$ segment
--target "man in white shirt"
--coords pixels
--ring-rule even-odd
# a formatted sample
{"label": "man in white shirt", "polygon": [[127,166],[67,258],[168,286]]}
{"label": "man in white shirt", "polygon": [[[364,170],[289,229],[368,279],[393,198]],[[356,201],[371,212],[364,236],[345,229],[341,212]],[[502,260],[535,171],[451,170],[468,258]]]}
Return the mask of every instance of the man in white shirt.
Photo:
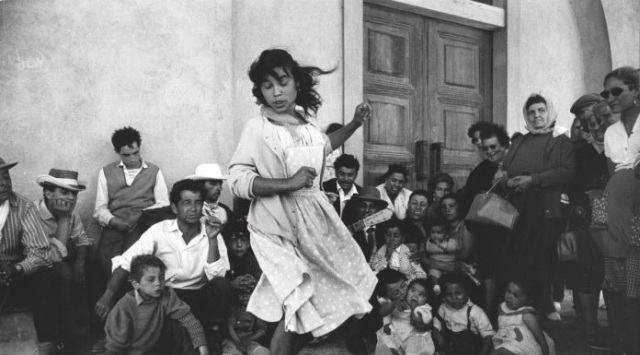
{"label": "man in white shirt", "polygon": [[323,189],[333,202],[333,205],[337,212],[342,218],[344,209],[346,204],[353,196],[358,194],[362,187],[356,184],[355,181],[358,175],[360,164],[355,156],[348,154],[343,154],[338,157],[334,163],[336,178],[330,179],[323,183]]}
{"label": "man in white shirt", "polygon": [[[165,263],[167,285],[173,288],[177,295],[190,306],[193,313],[203,325],[208,336],[208,340],[217,342],[221,341],[219,334],[226,327],[230,303],[230,285],[224,277],[229,268],[227,250],[218,225],[205,225],[200,221],[205,193],[196,181],[185,179],[174,184],[171,193],[171,209],[178,215],[176,220],[166,220],[156,224],[149,229],[123,254],[112,259],[113,273],[104,294],[94,307],[96,312],[103,320],[117,300],[118,292],[126,282],[129,275],[130,262],[136,255],[149,254],[157,256]],[[220,347],[216,343],[209,346]]]}

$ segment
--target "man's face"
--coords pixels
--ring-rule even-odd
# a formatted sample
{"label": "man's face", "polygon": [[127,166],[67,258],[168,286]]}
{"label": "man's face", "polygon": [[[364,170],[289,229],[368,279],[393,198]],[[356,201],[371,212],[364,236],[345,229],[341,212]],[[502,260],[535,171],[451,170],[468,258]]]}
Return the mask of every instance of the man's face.
{"label": "man's face", "polygon": [[359,219],[363,219],[366,217],[378,212],[379,209],[375,202],[366,200],[361,200],[359,203],[357,210]]}
{"label": "man's face", "polygon": [[9,169],[0,169],[0,203],[2,203],[7,200],[8,200],[11,194],[12,190],[12,183],[9,171]]}
{"label": "man's face", "polygon": [[347,193],[352,187],[356,178],[358,173],[356,168],[349,168],[341,166],[336,171],[336,175],[337,181],[340,187]]}
{"label": "man's face", "polygon": [[142,164],[142,160],[140,154],[140,149],[137,143],[133,142],[132,144],[128,146],[126,145],[120,148],[120,150],[115,152],[119,155],[122,162],[123,162],[127,169],[135,169],[140,168]]}
{"label": "man's face", "polygon": [[204,188],[206,192],[206,200],[209,202],[217,202],[220,196],[222,189],[222,180],[204,180],[203,185]]}
{"label": "man's face", "polygon": [[68,213],[74,210],[77,200],[77,191],[74,191],[59,187],[56,187],[53,191],[46,189],[44,191],[44,195],[46,198],[48,210],[55,212]]}
{"label": "man's face", "polygon": [[177,214],[177,220],[189,225],[194,225],[200,223],[200,218],[202,214],[203,203],[203,199],[200,192],[196,192],[187,190],[181,191],[181,197],[178,205],[172,204],[172,211]]}

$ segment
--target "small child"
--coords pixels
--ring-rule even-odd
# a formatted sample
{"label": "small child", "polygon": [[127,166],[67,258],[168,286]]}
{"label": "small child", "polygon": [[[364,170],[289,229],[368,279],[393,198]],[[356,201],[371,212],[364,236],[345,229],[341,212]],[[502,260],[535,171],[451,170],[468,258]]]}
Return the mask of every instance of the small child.
{"label": "small child", "polygon": [[430,288],[426,279],[415,279],[407,285],[406,277],[401,273],[395,270],[385,269],[378,274],[380,283],[377,289],[380,303],[380,314],[383,318],[383,326],[377,333],[377,344],[375,354],[379,355],[396,354],[400,353],[408,355],[414,354],[427,355],[434,354],[435,348],[431,335],[432,322],[431,307],[427,302]]}
{"label": "small child", "polygon": [[516,282],[512,281],[508,285],[505,295],[505,300],[500,307],[500,313],[498,319],[499,330],[493,337],[494,350],[491,355],[546,355],[555,354],[555,351],[552,339],[541,329],[541,325],[538,319],[536,310],[531,306],[532,302],[529,291],[525,287],[524,282]]}
{"label": "small child", "polygon": [[230,269],[225,276],[229,280],[232,288],[237,292],[251,293],[255,287],[262,274],[262,271],[256,258],[250,246],[250,235],[247,226],[247,222],[230,222],[225,225],[222,231],[222,235],[226,238],[225,243],[228,245]]}
{"label": "small child", "polygon": [[166,287],[164,278],[166,267],[160,259],[152,255],[138,255],[131,261],[131,269],[130,280],[134,290],[127,293],[115,306],[109,314],[105,325],[106,341],[106,354],[145,354],[157,348],[163,333],[178,334],[182,332],[167,331],[171,326],[167,318],[177,321],[189,333],[193,347],[186,344],[187,339],[172,339],[176,344],[173,349],[182,349],[182,354],[193,354],[195,348],[200,355],[209,355],[203,327],[191,312],[189,306],[180,299],[171,287]]}
{"label": "small child", "polygon": [[267,331],[267,324],[262,320],[251,313],[247,312],[246,308],[250,297],[250,293],[241,291],[238,294],[238,305],[232,309],[228,322],[228,338],[223,341],[223,355],[269,355],[270,351],[266,348],[260,345],[258,341],[266,337]]}
{"label": "small child", "polygon": [[[431,222],[430,229],[430,234],[425,244],[425,251],[429,258],[445,263],[455,263],[455,257],[454,252],[459,249],[459,245],[457,241],[449,236],[447,232],[447,222],[442,219],[436,219]],[[437,268],[430,268],[428,272],[428,278],[434,286],[434,293],[438,296],[441,292],[439,281],[444,271]]]}
{"label": "small child", "polygon": [[435,315],[434,326],[434,335],[439,349],[443,349],[446,354],[467,355],[484,355],[489,354],[491,347],[491,338],[495,333],[485,312],[471,301],[468,296],[466,282],[468,277],[462,273],[457,271],[443,275],[441,283],[443,289],[444,301]]}
{"label": "small child", "polygon": [[371,257],[370,265],[374,271],[380,271],[387,268],[397,270],[404,274],[409,281],[419,278],[425,279],[427,276],[425,272],[419,264],[411,260],[411,250],[404,244],[405,236],[405,232],[399,220],[395,218],[379,226],[384,234],[385,238],[385,244]]}

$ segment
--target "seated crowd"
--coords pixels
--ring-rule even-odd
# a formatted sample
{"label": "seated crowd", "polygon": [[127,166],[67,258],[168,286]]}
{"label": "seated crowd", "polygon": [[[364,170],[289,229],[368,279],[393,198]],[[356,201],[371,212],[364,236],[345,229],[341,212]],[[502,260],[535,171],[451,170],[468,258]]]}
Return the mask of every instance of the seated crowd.
{"label": "seated crowd", "polygon": [[[361,166],[354,156],[342,153],[333,163],[333,177],[322,184],[325,194],[355,239],[371,269],[377,273],[378,285],[370,300],[374,310],[360,319],[350,318],[340,329],[347,334],[347,347],[354,353],[366,353],[367,341],[378,354],[554,354],[554,342],[543,329],[546,321],[558,320],[565,285],[573,291],[573,300],[589,347],[613,350],[613,354],[637,354],[640,348],[640,220],[635,210],[638,200],[637,164],[640,154],[637,125],[640,76],[635,69],[625,67],[608,74],[604,93],[582,95],[570,109],[576,117],[571,133],[554,124],[557,116],[550,98],[533,93],[522,109],[528,133],[511,139],[503,127],[484,121],[473,124],[467,133],[482,160],[470,174],[464,187],[456,191],[453,177],[443,172],[434,175],[425,189],[407,190],[409,175],[404,165],[390,165],[379,186],[360,186],[355,183]],[[140,133],[128,126],[113,133],[112,142],[119,160],[99,170],[94,217],[102,228],[96,255],[104,283],[94,308],[100,339],[92,351],[110,354],[269,354],[268,343],[275,326],[246,311],[250,296],[259,282],[268,282],[251,247],[245,215],[218,202],[226,176],[217,164],[201,164],[193,174],[175,183],[169,193],[160,168],[142,159]],[[0,306],[21,302],[31,306],[41,354],[62,353],[71,333],[74,285],[87,284],[86,267],[91,242],[75,209],[77,194],[87,188],[74,171],[54,169],[36,179],[43,190],[43,198],[35,204],[12,190],[10,171],[16,164],[0,162]],[[476,196],[489,190],[504,197],[520,211],[517,223],[510,229],[464,220]],[[568,222],[581,247],[575,260],[561,263],[555,247]],[[596,317],[600,292],[604,293],[610,331],[602,330]]]}

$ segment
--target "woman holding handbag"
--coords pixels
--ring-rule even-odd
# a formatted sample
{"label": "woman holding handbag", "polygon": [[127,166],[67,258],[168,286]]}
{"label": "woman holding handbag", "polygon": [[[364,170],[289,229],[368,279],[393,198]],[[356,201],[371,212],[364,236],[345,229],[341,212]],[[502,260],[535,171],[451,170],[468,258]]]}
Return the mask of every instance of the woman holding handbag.
{"label": "woman holding handbag", "polygon": [[525,278],[531,280],[536,285],[533,297],[537,310],[551,315],[555,310],[552,300],[551,285],[558,261],[556,248],[559,235],[566,228],[566,211],[561,201],[564,187],[574,179],[575,169],[575,158],[571,141],[566,135],[567,129],[555,126],[557,114],[549,98],[533,93],[526,101],[523,111],[528,133],[514,140],[502,163],[506,174],[501,181],[509,194],[509,200],[518,209],[520,216],[509,236],[500,254],[498,272],[498,281],[501,287],[505,287],[508,280]]}

